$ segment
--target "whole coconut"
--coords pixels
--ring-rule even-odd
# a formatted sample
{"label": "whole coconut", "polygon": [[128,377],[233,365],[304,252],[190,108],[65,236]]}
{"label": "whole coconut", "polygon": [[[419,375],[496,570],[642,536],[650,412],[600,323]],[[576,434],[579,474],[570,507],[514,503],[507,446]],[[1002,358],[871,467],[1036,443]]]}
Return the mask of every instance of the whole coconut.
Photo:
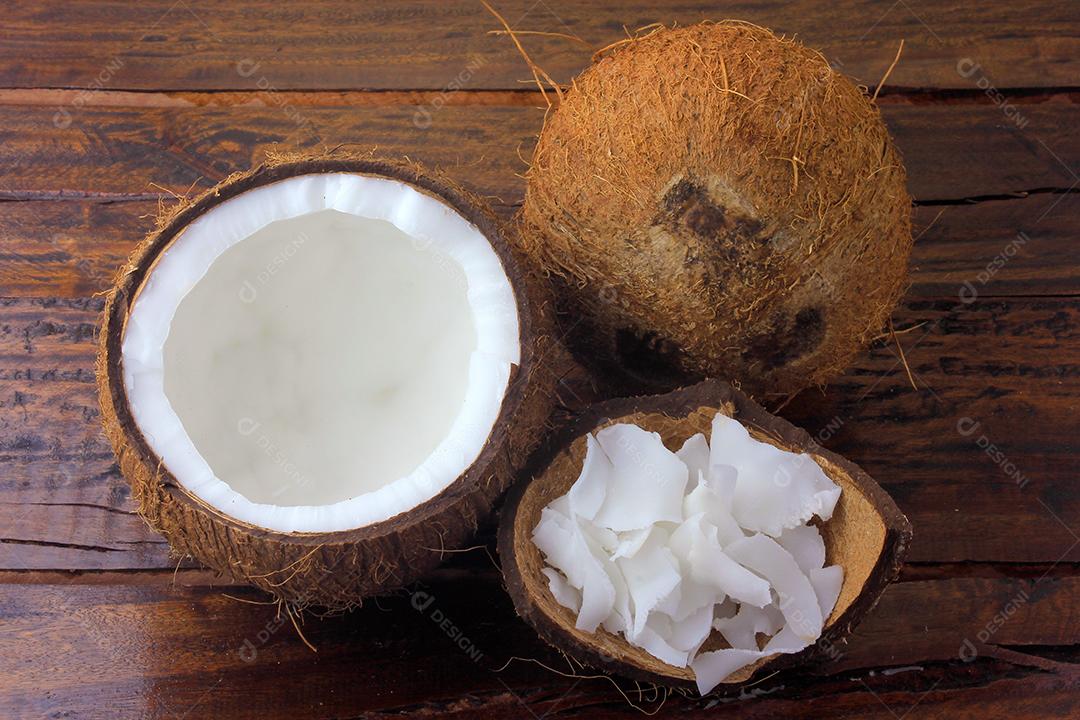
{"label": "whole coconut", "polygon": [[638,386],[677,385],[697,376],[727,377],[757,396],[791,392],[832,379],[878,334],[903,291],[911,244],[910,207],[903,165],[875,106],[864,90],[833,70],[819,53],[756,26],[728,21],[658,31],[623,44],[580,75],[548,117],[533,158],[521,220],[526,249],[561,285],[567,332],[580,354],[631,379]]}

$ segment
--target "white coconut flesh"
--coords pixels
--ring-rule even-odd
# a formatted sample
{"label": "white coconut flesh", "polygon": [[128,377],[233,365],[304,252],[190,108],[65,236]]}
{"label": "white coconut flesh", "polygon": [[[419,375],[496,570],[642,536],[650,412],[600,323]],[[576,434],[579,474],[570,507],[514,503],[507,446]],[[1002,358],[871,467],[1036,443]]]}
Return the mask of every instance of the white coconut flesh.
{"label": "white coconut flesh", "polygon": [[414,509],[446,488],[477,459],[496,422],[520,348],[517,303],[501,260],[482,233],[451,206],[406,184],[381,177],[331,173],[299,176],[247,191],[212,208],[189,225],[161,255],[138,294],[126,324],[122,345],[123,380],[132,417],[151,448],[184,489],[231,517],[262,528],[284,532],[332,532],[362,527]]}
{"label": "white coconut flesh", "polygon": [[[798,652],[817,640],[838,599],[843,579],[841,566],[826,566],[825,544],[813,519],[829,520],[842,491],[808,454],[789,452],[755,439],[739,421],[717,413],[708,439],[699,433],[673,453],[658,435],[631,424],[614,424],[586,437],[586,454],[580,475],[568,492],[545,507],[531,537],[547,561],[543,571],[555,601],[576,613],[576,628],[590,633],[603,627],[675,668],[691,667],[702,695],[748,664],[773,654]],[[698,652],[715,630],[730,647]]]}

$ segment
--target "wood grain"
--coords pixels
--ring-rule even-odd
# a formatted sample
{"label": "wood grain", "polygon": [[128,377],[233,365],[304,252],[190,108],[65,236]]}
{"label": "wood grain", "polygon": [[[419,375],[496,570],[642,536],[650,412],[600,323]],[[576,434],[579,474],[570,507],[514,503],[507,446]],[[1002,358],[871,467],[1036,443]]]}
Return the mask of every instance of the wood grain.
{"label": "wood grain", "polygon": [[[537,108],[447,106],[431,114],[429,126],[417,107],[301,108],[253,107],[114,108],[88,107],[72,111],[71,124],[55,123],[56,109],[42,106],[0,106],[0,199],[95,198],[105,200],[154,199],[158,194],[181,193],[211,185],[234,171],[246,169],[260,161],[268,150],[308,149],[353,143],[362,148],[376,147],[385,154],[406,156],[444,169],[502,205],[519,201],[524,184],[515,176],[523,171],[544,114]],[[1064,190],[1076,186],[1080,164],[1080,138],[1070,130],[1080,113],[1071,95],[1057,100],[1023,108],[1029,124],[1023,131],[1008,123],[998,109],[990,105],[887,105],[882,111],[908,166],[910,192],[920,201],[952,201],[1048,188]]]}
{"label": "wood grain", "polygon": [[[478,578],[474,583],[438,583],[418,588],[413,595],[388,598],[343,617],[305,621],[302,631],[318,652],[307,649],[288,620],[273,607],[248,604],[262,599],[250,591],[160,586],[93,585],[33,585],[12,587],[0,605],[0,621],[6,633],[24,640],[0,658],[6,691],[0,694],[0,715],[27,718],[66,710],[80,717],[219,717],[240,714],[251,717],[367,717],[406,711],[467,717],[520,717],[535,714],[604,716],[627,710],[624,700],[606,680],[564,678],[520,658],[532,658],[565,672],[569,669],[515,616],[499,583]],[[699,712],[712,703],[709,717],[813,715],[829,708],[870,717],[882,712],[881,701],[899,714],[917,702],[943,714],[960,707],[989,707],[1019,693],[1046,693],[1046,697],[1005,706],[1063,713],[1076,705],[1077,673],[1050,674],[1040,655],[1015,651],[1007,663],[997,659],[1003,648],[1072,644],[1079,640],[1077,625],[1067,620],[1080,601],[1080,579],[1058,581],[963,579],[894,584],[834,661],[764,681],[754,703],[670,697],[666,711]],[[648,709],[658,705],[626,682],[622,690]],[[1009,614],[991,633],[985,629],[999,613]]]}
{"label": "wood grain", "polygon": [[973,291],[982,297],[1012,295],[1075,295],[1080,285],[1080,266],[1077,262],[1077,238],[1080,234],[1080,194],[1042,193],[1020,198],[990,200],[979,203],[923,206],[915,208],[914,231],[918,237],[911,259],[911,283],[907,297],[930,297],[969,298]]}
{"label": "wood grain", "polygon": [[[473,89],[516,89],[531,75],[508,39],[486,34],[501,25],[478,3],[420,0],[350,3],[342,0],[279,6],[254,0],[224,4],[198,0],[156,0],[135,5],[100,0],[53,7],[18,2],[5,10],[5,30],[0,39],[0,82],[5,87],[95,87],[97,83],[115,89],[251,89],[261,82],[279,89],[441,89],[456,81]],[[904,38],[904,57],[888,81],[901,88],[957,88],[976,91],[979,77],[996,88],[1076,86],[1080,24],[1070,0],[983,4],[976,13],[963,0],[906,0],[902,2],[738,0],[720,5],[702,0],[647,2],[638,0],[609,4],[575,3],[568,0],[503,0],[494,3],[514,29],[575,35],[580,43],[557,37],[522,36],[528,51],[554,77],[563,83],[588,64],[592,52],[626,36],[624,32],[656,22],[686,24],[705,19],[737,18],[764,25],[822,50],[831,63],[871,88],[878,83]],[[958,72],[958,63],[968,57],[982,68],[968,77]]]}

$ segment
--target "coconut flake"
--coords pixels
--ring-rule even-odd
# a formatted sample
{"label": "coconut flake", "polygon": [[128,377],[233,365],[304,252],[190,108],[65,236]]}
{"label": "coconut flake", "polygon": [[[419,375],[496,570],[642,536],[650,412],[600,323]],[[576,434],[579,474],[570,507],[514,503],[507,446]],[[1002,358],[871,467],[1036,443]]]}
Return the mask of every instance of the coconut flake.
{"label": "coconut flake", "polygon": [[721,548],[717,540],[715,527],[702,525],[702,534],[695,538],[690,554],[691,577],[699,583],[711,585],[737,601],[751,604],[757,607],[763,607],[771,602],[770,587],[769,582],[749,570]]}
{"label": "coconut flake", "polygon": [[650,654],[668,664],[678,668],[686,667],[689,657],[689,653],[675,648],[656,631],[648,626],[644,626],[631,643],[646,650]]}
{"label": "coconut flake", "polygon": [[610,559],[615,560],[621,558],[632,558],[639,551],[651,534],[655,526],[640,529],[618,533],[618,543]]}
{"label": "coconut flake", "polygon": [[781,614],[778,622],[775,613],[768,612],[768,608],[775,608],[771,605],[761,609],[745,603],[740,606],[736,615],[730,618],[713,621],[712,626],[720,632],[730,645],[734,648],[757,650],[759,647],[757,637],[759,633],[771,636],[778,632],[783,625],[783,618]]}
{"label": "coconut flake", "polygon": [[583,582],[583,574],[580,568],[583,560],[573,554],[574,535],[570,519],[550,505],[542,510],[541,519],[533,530],[532,540],[544,555],[547,563],[564,574],[572,585],[580,589]]}
{"label": "coconut flake", "polygon": [[609,576],[589,545],[584,533],[575,521],[550,508],[545,508],[533,533],[533,541],[545,556],[548,563],[565,575],[569,584],[582,592],[582,599],[576,625],[578,629],[593,632],[611,612],[615,602],[615,589]]}
{"label": "coconut flake", "polygon": [[682,521],[682,501],[688,478],[688,468],[676,455],[665,447],[659,435],[630,424],[616,424],[600,430],[595,439],[611,461],[618,480],[609,489],[595,517],[596,523],[617,532],[645,528],[660,521],[677,522]]}
{"label": "coconut flake", "polygon": [[585,574],[587,578],[582,587],[582,603],[575,627],[580,630],[592,632],[609,616],[614,606],[616,595],[614,587],[609,576],[595,559],[590,557],[590,562],[585,562]]}
{"label": "coconut flake", "polygon": [[703,606],[680,621],[669,620],[670,633],[664,637],[669,638],[670,644],[677,649],[688,651],[692,657],[708,638],[712,630],[713,610],[712,606]]}
{"label": "coconut flake", "polygon": [[753,439],[743,425],[732,418],[719,414],[714,419],[712,430],[710,467],[728,465],[736,469],[737,475],[732,502],[732,512],[739,524],[747,530],[763,532],[774,537],[779,536],[784,529],[804,524],[815,515],[827,520],[830,516],[840,493],[839,487],[829,479],[809,455],[792,453]]}
{"label": "coconut flake", "polygon": [[824,519],[829,519],[841,491],[808,455],[795,455],[773,448],[759,451],[756,462],[740,468],[732,506],[733,513],[742,527],[777,537],[787,528],[792,528],[805,523],[816,515]]}
{"label": "coconut flake", "polygon": [[784,549],[791,553],[802,571],[807,574],[814,570],[822,568],[826,560],[825,546],[819,530],[815,525],[801,525],[797,527],[785,529],[776,540]]}
{"label": "coconut flake", "polygon": [[689,476],[688,489],[692,489],[698,482],[699,476],[704,476],[708,474],[710,458],[710,450],[708,442],[703,433],[697,433],[686,440],[682,446],[675,454],[687,465]]}
{"label": "coconut flake", "polygon": [[631,558],[621,558],[615,563],[623,573],[633,604],[633,623],[630,635],[635,638],[644,627],[651,611],[678,586],[681,576],[678,563],[671,551],[662,544],[666,538],[659,533],[654,533],[644,547]]}
{"label": "coconut flake", "polygon": [[705,479],[696,486],[684,499],[683,505],[684,513],[687,517],[699,514],[704,514],[709,523],[716,527],[718,540],[724,545],[744,537],[744,533],[729,510],[729,505],[715,488],[711,480]]}
{"label": "coconut flake", "polygon": [[705,515],[704,511],[689,516],[677,526],[675,530],[670,534],[668,545],[677,559],[681,562],[684,567],[689,569],[691,552],[696,538],[705,535],[702,526]]}
{"label": "coconut flake", "polygon": [[607,558],[616,548],[620,543],[618,535],[610,529],[598,526],[594,523],[590,521],[579,517],[575,517],[576,521],[588,540],[594,545],[596,549],[594,555],[599,558]]}
{"label": "coconut flake", "polygon": [[776,541],[762,534],[758,534],[732,543],[725,549],[731,558],[767,579],[780,597],[780,608],[788,622],[800,638],[814,640],[820,635],[822,627],[821,609],[814,589],[809,580],[799,567],[792,555],[781,547]]}
{"label": "coconut flake", "polygon": [[738,474],[738,470],[735,466],[725,463],[719,463],[711,466],[710,465],[707,481],[710,487],[728,512],[731,511]]}
{"label": "coconut flake", "polygon": [[771,593],[774,601],[761,610],[767,615],[770,630],[765,631],[768,635],[772,635],[784,626],[786,621],[780,607],[780,599],[776,590],[772,590]]}
{"label": "coconut flake", "polygon": [[[717,539],[717,529],[705,521],[705,512],[700,512],[686,519],[671,535],[669,546],[683,568],[684,578],[696,583],[699,588],[711,588],[715,594],[718,589],[722,594],[713,601],[718,603],[726,594],[741,602],[749,602],[761,606],[771,601],[768,583],[740,566],[725,555]],[[689,612],[698,608],[683,606],[684,611]],[[687,600],[695,597],[688,593]]]}
{"label": "coconut flake", "polygon": [[609,560],[603,560],[602,564],[615,590],[615,598],[612,611],[603,623],[603,627],[611,633],[625,633],[632,627],[633,615],[629,590],[622,572],[615,563]]}
{"label": "coconut flake", "polygon": [[822,613],[822,617],[827,619],[831,615],[839,596],[843,582],[843,568],[837,565],[815,569],[809,571],[809,579],[816,593]]}
{"label": "coconut flake", "polygon": [[573,517],[573,512],[570,507],[569,499],[568,495],[564,495],[557,498],[546,507],[551,510],[559,513],[567,518]]}
{"label": "coconut flake", "polygon": [[571,511],[583,518],[593,520],[605,497],[608,487],[611,483],[614,470],[613,464],[592,435],[588,435],[586,454],[581,473],[568,493],[568,500]]}
{"label": "coconut flake", "polygon": [[683,578],[677,590],[678,594],[677,603],[673,611],[668,613],[674,621],[678,622],[700,609],[706,607],[714,606],[719,596],[715,588],[695,581],[684,573]]}
{"label": "coconut flake", "polygon": [[763,649],[763,654],[787,654],[799,652],[810,644],[809,640],[798,636],[790,625],[784,627],[768,641]]}
{"label": "coconut flake", "polygon": [[553,568],[543,568],[542,573],[547,577],[549,582],[548,586],[553,596],[559,604],[575,612],[580,612],[582,598],[581,591],[571,586],[563,575]]}
{"label": "coconut flake", "polygon": [[705,695],[730,675],[762,658],[764,653],[754,650],[728,648],[699,654],[689,662],[690,666],[694,672],[697,685],[700,694]]}

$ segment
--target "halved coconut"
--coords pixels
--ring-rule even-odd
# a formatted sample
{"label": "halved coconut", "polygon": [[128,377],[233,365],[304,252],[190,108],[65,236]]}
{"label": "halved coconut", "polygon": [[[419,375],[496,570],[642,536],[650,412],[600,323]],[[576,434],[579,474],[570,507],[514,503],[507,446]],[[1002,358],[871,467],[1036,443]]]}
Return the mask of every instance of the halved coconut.
{"label": "halved coconut", "polygon": [[[694,664],[712,674],[705,686],[726,675],[720,687],[736,687],[784,667],[796,664],[846,639],[852,628],[876,603],[888,582],[896,576],[911,535],[910,524],[886,493],[858,466],[817,445],[804,431],[769,413],[727,383],[711,380],[664,395],[608,401],[590,408],[566,431],[546,445],[530,463],[531,482],[521,482],[510,491],[501,516],[498,543],[504,577],[518,614],[534,627],[547,643],[585,664],[634,679],[679,687],[694,687],[697,681],[692,667],[676,667],[603,625],[591,632],[576,626],[577,615],[567,589],[552,581],[544,555],[532,535],[548,505],[568,492],[580,475],[592,432],[625,423],[659,434],[666,448],[680,448],[684,461],[692,457],[699,433],[708,437],[717,414],[729,416],[746,428],[754,439],[788,451],[808,454],[841,491],[830,519],[820,524],[826,565],[843,568],[839,594],[816,643],[795,653],[781,653],[787,639],[781,631],[763,650],[778,652],[760,657],[757,650],[738,649],[723,653],[708,653],[729,646],[720,630],[714,630],[701,648],[704,662]],[[819,596],[832,595],[839,572],[811,571],[810,580]],[[812,543],[798,543],[808,556],[816,553]],[[731,667],[705,667],[714,660],[726,661]],[[787,531],[779,537],[782,543],[794,543]],[[764,534],[743,540],[766,540]],[[732,553],[738,541],[727,546]],[[553,594],[553,584],[563,600]],[[748,658],[733,657],[742,651]],[[820,567],[814,557],[809,564]]]}
{"label": "halved coconut", "polygon": [[414,165],[364,158],[322,157],[271,163],[229,179],[174,213],[140,245],[108,297],[100,342],[99,385],[104,427],[144,516],[175,548],[240,581],[248,581],[292,602],[336,608],[410,581],[439,562],[443,551],[463,546],[536,442],[553,404],[540,359],[547,345],[542,288],[526,275],[490,209],[443,178]]}

